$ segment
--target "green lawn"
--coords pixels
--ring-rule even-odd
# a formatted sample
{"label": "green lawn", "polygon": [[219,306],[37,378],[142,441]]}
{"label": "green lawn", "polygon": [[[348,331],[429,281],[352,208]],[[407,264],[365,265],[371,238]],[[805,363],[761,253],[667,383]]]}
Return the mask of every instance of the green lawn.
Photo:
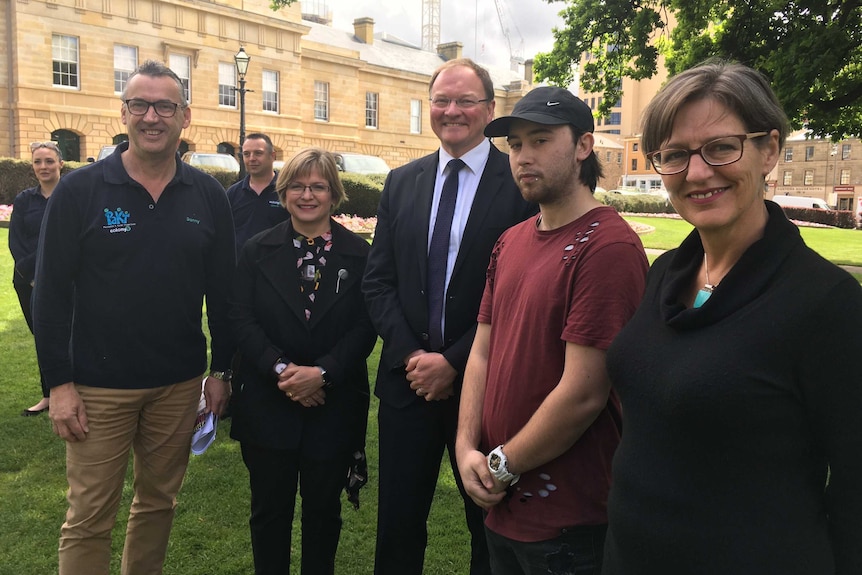
{"label": "green lawn", "polygon": [[[8,233],[0,228],[0,326],[2,349],[0,367],[0,503],[0,575],[48,575],[57,572],[57,539],[66,508],[65,493],[64,443],[52,434],[47,416],[20,418],[20,411],[36,402],[40,393],[33,341],[22,316],[12,285],[12,260],[8,250]],[[254,572],[247,524],[249,500],[247,477],[237,443],[228,438],[230,419],[220,424],[216,441],[204,455],[192,458],[178,504],[165,570],[165,575],[242,575]],[[437,494],[428,523],[430,544],[426,558],[426,574],[441,575],[467,574],[469,543],[458,492],[447,464],[442,465]],[[344,500],[343,512],[344,524],[337,560],[337,574],[366,575],[373,571],[377,500],[377,400],[372,398],[368,439],[370,482],[361,492],[361,509],[356,511]],[[112,572],[119,572],[119,560],[132,490],[129,475],[114,536]],[[299,574],[300,538],[297,524],[293,544],[293,571]],[[374,374],[379,356],[379,344],[368,363]]]}
{"label": "green lawn", "polygon": [[[47,416],[21,418],[18,412],[38,401],[39,387],[33,340],[22,317],[11,283],[12,261],[8,251],[8,233],[0,232],[0,311],[2,350],[0,374],[0,473],[0,575],[43,575],[56,573],[57,537],[65,510],[64,444],[52,434]],[[228,438],[230,420],[221,423],[216,442],[205,455],[192,458],[179,503],[165,570],[166,575],[239,575],[253,572],[247,524],[249,496],[246,471],[241,461],[238,445]],[[439,479],[436,500],[428,523],[430,544],[426,560],[426,575],[454,575],[467,573],[469,545],[457,490],[445,463]],[[377,441],[377,401],[373,397],[369,419],[368,450],[371,480],[362,493],[362,508],[356,512],[347,503],[343,509],[344,527],[337,559],[337,573],[348,575],[366,575],[372,572],[376,514]],[[804,228],[806,242],[828,258],[839,263],[862,266],[862,231]],[[675,248],[692,227],[682,221],[658,218],[630,218],[654,226],[656,230],[641,237],[646,247],[661,249]],[[117,572],[131,489],[128,482],[114,536],[114,568]],[[379,344],[368,363],[373,374],[379,357]],[[294,560],[299,558],[299,537],[294,538]],[[298,562],[294,561],[295,573],[299,573]]]}
{"label": "green lawn", "polygon": [[[851,230],[832,228],[800,227],[801,233],[803,238],[808,245],[827,259],[839,265],[862,266],[862,230]],[[652,217],[627,217],[625,219],[654,227],[655,231],[639,235],[645,248],[650,248],[667,250],[677,247],[681,242],[692,230],[692,226],[683,220],[679,219]]]}

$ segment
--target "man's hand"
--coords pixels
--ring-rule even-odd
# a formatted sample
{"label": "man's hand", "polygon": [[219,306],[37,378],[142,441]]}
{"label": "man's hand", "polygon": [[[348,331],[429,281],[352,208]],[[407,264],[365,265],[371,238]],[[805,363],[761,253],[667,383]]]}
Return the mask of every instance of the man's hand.
{"label": "man's hand", "polygon": [[325,392],[322,388],[324,383],[320,369],[315,366],[298,366],[291,362],[288,367],[279,375],[278,386],[290,399],[305,407],[316,407],[325,403]]}
{"label": "man's hand", "polygon": [[206,402],[206,412],[211,412],[218,416],[222,415],[227,407],[230,395],[230,383],[211,376],[205,378],[204,390],[204,394]]}
{"label": "man's hand", "polygon": [[449,363],[442,354],[434,352],[422,352],[411,354],[406,363],[406,377],[410,384],[410,388],[427,401],[444,400],[454,395],[453,383],[457,375],[457,371]]}
{"label": "man's hand", "polygon": [[84,404],[72,381],[50,389],[49,416],[52,422],[52,428],[54,433],[64,440],[70,442],[77,442],[86,440],[89,431],[88,420]]}
{"label": "man's hand", "polygon": [[462,451],[456,450],[458,467],[465,491],[477,505],[487,510],[500,502],[505,496],[506,487],[494,478],[488,468],[486,456],[477,450]]}

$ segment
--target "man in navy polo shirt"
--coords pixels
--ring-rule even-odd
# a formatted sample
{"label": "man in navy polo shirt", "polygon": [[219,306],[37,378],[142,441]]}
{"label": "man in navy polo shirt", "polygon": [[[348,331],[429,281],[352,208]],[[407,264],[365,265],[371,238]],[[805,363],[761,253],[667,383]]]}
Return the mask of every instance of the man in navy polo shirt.
{"label": "man in navy polo shirt", "polygon": [[290,215],[279,202],[275,189],[277,173],[273,169],[275,153],[271,139],[263,133],[251,133],[242,144],[242,157],[247,175],[228,189],[227,194],[231,207],[234,223],[237,255],[248,239],[254,235],[288,219]]}
{"label": "man in navy polo shirt", "polygon": [[134,451],[134,495],[127,527],[121,574],[161,573],[178,493],[188,462],[191,437],[207,361],[207,344],[201,325],[204,298],[211,336],[212,370],[204,385],[207,408],[219,415],[227,402],[231,348],[227,319],[228,293],[235,267],[234,235],[229,203],[218,181],[180,161],[177,151],[181,131],[190,124],[191,113],[179,77],[160,62],[146,61],[130,76],[122,96],[121,117],[130,137],[109,158],[71,172],[56,189],[47,208],[41,232],[34,293],[34,316],[37,353],[50,393],[50,416],[54,432],[65,440],[69,508],[60,534],[59,574],[108,575],[111,558],[111,533],[121,498],[129,452]]}

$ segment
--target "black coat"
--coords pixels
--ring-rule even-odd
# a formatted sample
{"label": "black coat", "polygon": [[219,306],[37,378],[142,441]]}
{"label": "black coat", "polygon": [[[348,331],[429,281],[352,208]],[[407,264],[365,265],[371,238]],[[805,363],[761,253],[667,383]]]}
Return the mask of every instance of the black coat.
{"label": "black coat", "polygon": [[[399,409],[421,399],[406,383],[403,360],[408,354],[418,349],[429,350],[428,309],[426,297],[428,236],[431,207],[439,156],[436,152],[390,172],[380,202],[375,238],[363,286],[372,319],[384,342],[375,391],[380,400]],[[461,378],[472,344],[491,251],[502,231],[538,212],[537,206],[524,201],[513,179],[507,156],[492,146],[473,202],[447,291],[443,356],[459,373],[455,384],[456,392],[460,391]]]}
{"label": "black coat", "polygon": [[[305,454],[323,459],[363,447],[369,402],[369,390],[366,360],[376,341],[376,335],[367,313],[360,287],[370,247],[365,240],[331,220],[333,250],[328,255],[310,322],[306,320],[293,239],[295,233],[289,220],[251,238],[241,251],[233,293],[230,317],[234,335],[241,357],[234,378],[235,401],[231,434],[234,439],[273,449],[300,449]],[[304,407],[288,398],[278,387],[273,365],[280,356],[298,365],[316,365],[325,368],[333,383],[326,391],[325,405],[311,408]]]}

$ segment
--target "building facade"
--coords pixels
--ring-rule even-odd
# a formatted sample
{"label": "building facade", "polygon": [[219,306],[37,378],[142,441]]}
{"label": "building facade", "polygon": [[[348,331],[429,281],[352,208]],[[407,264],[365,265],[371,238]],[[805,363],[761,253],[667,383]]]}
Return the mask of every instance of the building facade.
{"label": "building facade", "polygon": [[[335,30],[319,17],[304,19],[299,2],[274,13],[266,0],[5,0],[0,22],[5,38],[5,57],[0,59],[0,157],[29,158],[29,142],[52,140],[59,142],[67,160],[83,161],[97,155],[101,147],[128,139],[120,118],[120,96],[130,72],[145,59],[162,60],[182,78],[192,113],[191,126],[182,133],[181,151],[238,153],[241,107],[234,56],[241,46],[251,57],[245,84],[245,133],[261,131],[271,136],[279,159],[285,159],[301,148],[314,145],[333,151],[350,151],[380,156],[394,167],[431,152],[439,146],[428,121],[428,83],[432,71],[446,60],[461,56],[461,43],[442,44],[436,53],[423,50],[382,32],[375,34],[373,18],[357,18],[352,31]],[[498,114],[511,109],[532,83],[510,70],[492,70]]]}
{"label": "building facade", "polygon": [[804,196],[822,199],[828,204],[840,210],[862,211],[860,204],[862,197],[862,142],[858,139],[854,138],[833,142],[828,139],[810,138],[803,130],[789,135],[776,168],[770,175],[768,181],[770,193],[767,197],[774,195]]}

